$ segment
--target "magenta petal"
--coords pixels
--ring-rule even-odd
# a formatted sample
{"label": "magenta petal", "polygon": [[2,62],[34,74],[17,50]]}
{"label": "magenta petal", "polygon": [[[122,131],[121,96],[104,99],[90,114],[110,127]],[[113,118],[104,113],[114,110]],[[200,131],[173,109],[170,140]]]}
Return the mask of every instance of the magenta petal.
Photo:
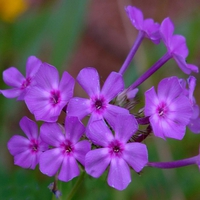
{"label": "magenta petal", "polygon": [[136,143],[128,143],[125,145],[125,149],[123,153],[123,157],[126,162],[137,172],[139,172],[144,168],[148,161],[148,152],[145,144],[134,142]]}
{"label": "magenta petal", "polygon": [[80,71],[77,77],[77,80],[78,82],[90,97],[100,93],[100,89],[99,76],[97,70],[94,68],[87,67],[89,68],[85,68]]}
{"label": "magenta petal", "polygon": [[23,90],[16,88],[11,88],[13,89],[0,90],[0,93],[6,97],[7,98],[14,98],[19,96],[23,91]]}
{"label": "magenta petal", "polygon": [[177,77],[169,77],[171,78],[166,78],[161,80],[158,86],[158,97],[160,102],[162,101],[167,103],[168,104],[175,98],[183,92],[183,90],[181,86],[180,85],[179,81]]}
{"label": "magenta petal", "polygon": [[143,15],[141,11],[142,10],[140,10],[135,7],[129,6],[128,5],[125,9],[129,18],[131,21],[134,27],[138,30],[143,30]]}
{"label": "magenta petal", "polygon": [[187,45],[186,44],[186,40],[184,36],[180,35],[173,35],[173,37],[171,39],[171,43],[170,47],[173,52],[173,54],[176,54],[182,56],[184,58],[186,58],[187,57],[189,52],[188,49]]}
{"label": "magenta petal", "polygon": [[112,187],[118,190],[123,190],[128,186],[131,181],[131,176],[130,169],[128,165],[123,159],[116,157],[111,160],[110,167],[108,175],[108,184]]}
{"label": "magenta petal", "polygon": [[14,164],[24,168],[27,168],[34,169],[35,167],[38,163],[38,155],[35,153],[31,154],[30,150],[27,149],[27,150],[19,154],[15,155],[14,160]]}
{"label": "magenta petal", "polygon": [[188,127],[193,133],[198,134],[200,133],[200,118],[196,118],[198,119],[191,119],[190,124],[189,122]]}
{"label": "magenta petal", "polygon": [[185,133],[186,126],[175,123],[176,122],[169,120],[171,119],[160,118],[155,114],[150,117],[150,122],[153,129],[154,135],[158,137],[160,137],[164,139],[167,137],[168,137],[180,140],[184,137]]}
{"label": "magenta petal", "polygon": [[118,115],[116,120],[115,133],[115,139],[116,139],[124,143],[126,143],[136,131],[138,127],[138,124],[134,116],[129,114],[127,115]]}
{"label": "magenta petal", "polygon": [[33,56],[31,56],[27,59],[26,68],[26,77],[34,77],[37,72],[42,64],[41,59],[40,61],[37,57]]}
{"label": "magenta petal", "polygon": [[56,149],[51,149],[44,152],[40,155],[39,164],[39,168],[42,173],[48,175],[46,176],[51,176],[55,175],[58,170],[60,167],[63,160],[63,156],[62,156],[59,148],[54,148]]}
{"label": "magenta petal", "polygon": [[145,92],[145,106],[144,110],[145,116],[150,116],[156,112],[157,105],[159,104],[159,101],[154,87],[151,88]]}
{"label": "magenta petal", "polygon": [[167,117],[173,121],[174,121],[178,124],[188,125],[190,119],[192,115],[192,108],[188,98],[184,96],[179,96],[178,98],[174,99],[168,107],[169,107],[169,111]]}
{"label": "magenta petal", "polygon": [[29,139],[30,140],[34,138],[35,139],[39,138],[38,137],[38,128],[36,123],[28,118],[29,117],[24,116],[26,117],[23,117],[20,121],[20,126],[23,131],[27,136]]}
{"label": "magenta petal", "polygon": [[3,79],[6,84],[13,87],[21,88],[21,86],[23,82],[24,80],[25,82],[25,78],[15,67],[11,67],[7,69],[3,72]]}
{"label": "magenta petal", "polygon": [[195,65],[191,64],[187,64],[187,68],[196,73],[199,73],[199,68]]}
{"label": "magenta petal", "polygon": [[46,63],[43,63],[43,64],[39,69],[37,73],[37,76],[35,76],[35,80],[37,84],[37,86],[43,89],[47,92],[49,92],[53,89],[58,89],[59,80],[59,76],[58,71],[55,67],[50,65]]}
{"label": "magenta petal", "polygon": [[80,174],[80,171],[77,163],[75,159],[73,158],[75,157],[70,156],[66,156],[63,161],[62,164],[59,175],[58,174],[58,178],[59,180],[68,182],[69,181]]}
{"label": "magenta petal", "polygon": [[108,146],[109,142],[114,138],[112,133],[109,128],[103,120],[97,120],[99,121],[95,121],[89,124],[87,132],[87,135],[90,140],[92,140],[93,143],[100,146],[104,147]]}
{"label": "magenta petal", "polygon": [[59,89],[62,94],[62,99],[60,100],[65,102],[66,105],[66,101],[67,102],[73,97],[73,93],[75,82],[74,78],[67,72],[64,72],[61,78],[59,86]]}
{"label": "magenta petal", "polygon": [[73,143],[77,143],[81,136],[84,134],[85,128],[84,126],[77,117],[69,116],[70,117],[66,117],[65,123],[66,137],[68,139]]}
{"label": "magenta petal", "polygon": [[61,142],[65,141],[65,139],[64,135],[62,131],[61,125],[59,125],[56,123],[45,123],[41,126],[40,131],[40,136],[42,140],[48,144],[53,146],[55,147],[59,147]]}
{"label": "magenta petal", "polygon": [[90,100],[88,99],[76,97],[74,98],[72,98],[69,102],[67,108],[67,112],[68,116],[76,116],[80,119],[81,119],[86,116],[90,113]]}
{"label": "magenta petal", "polygon": [[29,148],[30,141],[26,138],[22,136],[18,135],[15,135],[11,137],[7,144],[9,152],[14,156],[23,152],[27,151]]}
{"label": "magenta petal", "polygon": [[91,150],[91,143],[90,145],[89,141],[85,140],[83,140],[79,142],[74,145],[74,151],[73,155],[84,167],[85,165],[85,157],[87,153]]}
{"label": "magenta petal", "polygon": [[118,95],[118,94],[124,90],[124,82],[121,74],[114,72],[112,72],[108,77],[105,82],[101,91],[101,95],[105,96],[107,101],[109,102]]}
{"label": "magenta petal", "polygon": [[109,164],[111,159],[109,155],[109,149],[107,148],[99,148],[101,149],[97,149],[90,151],[86,154],[85,163],[85,169],[88,174],[96,178],[100,177],[106,169],[107,168]]}
{"label": "magenta petal", "polygon": [[164,42],[167,47],[168,45],[169,44],[174,31],[174,27],[173,23],[170,19],[169,17],[167,18],[165,18],[161,24],[160,27],[160,32],[162,36]]}
{"label": "magenta petal", "polygon": [[116,118],[118,114],[129,114],[129,111],[127,109],[114,105],[109,104],[108,103],[107,108],[104,114],[103,115],[103,116],[108,122],[110,126],[114,128],[116,123]]}

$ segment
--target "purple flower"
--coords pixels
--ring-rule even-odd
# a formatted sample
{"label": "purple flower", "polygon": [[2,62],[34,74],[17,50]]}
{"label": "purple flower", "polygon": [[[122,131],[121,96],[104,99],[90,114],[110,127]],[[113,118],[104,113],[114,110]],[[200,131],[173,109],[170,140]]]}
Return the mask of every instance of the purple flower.
{"label": "purple flower", "polygon": [[44,151],[48,148],[48,145],[41,140],[38,134],[38,129],[37,124],[33,121],[26,117],[23,117],[20,122],[20,126],[22,130],[23,130],[27,137],[26,139],[25,137],[18,135],[14,135],[8,142],[8,149],[10,152],[14,157],[14,161],[15,165],[17,165],[23,168],[26,168],[35,169],[35,166],[38,164],[40,155]]}
{"label": "purple flower", "polygon": [[127,6],[125,9],[130,20],[133,25],[137,30],[145,32],[145,36],[151,40],[156,44],[158,44],[160,42],[160,38],[161,38],[159,33],[159,29],[160,25],[157,23],[155,23],[153,19],[143,19],[143,13],[138,8],[130,6]]}
{"label": "purple flower", "polygon": [[190,74],[192,71],[198,73],[198,67],[194,65],[186,63],[186,58],[188,55],[188,49],[187,47],[185,38],[181,35],[173,35],[174,30],[174,26],[170,18],[165,18],[162,23],[160,27],[160,33],[164,43],[166,45],[168,52],[175,60],[182,71],[187,74]]}
{"label": "purple flower", "polygon": [[40,158],[39,165],[40,171],[45,174],[49,176],[54,176],[60,168],[58,179],[62,181],[68,181],[79,175],[80,172],[77,161],[79,161],[84,167],[85,163],[85,157],[86,153],[90,150],[90,143],[85,140],[79,141],[85,130],[83,124],[79,121],[77,117],[67,117],[65,121],[65,128],[56,123],[44,123],[41,127],[41,137],[43,141],[49,144],[52,148],[42,154]]}
{"label": "purple flower", "polygon": [[42,64],[42,63],[39,59],[34,56],[30,56],[27,60],[26,67],[26,77],[25,77],[19,72],[17,68],[13,67],[11,67],[7,69],[3,72],[3,79],[6,84],[12,87],[11,89],[1,90],[0,91],[6,98],[13,98],[18,97],[17,100],[24,100],[27,91],[32,84],[33,79],[38,70]]}
{"label": "purple flower", "polygon": [[115,98],[119,93],[123,91],[124,87],[123,76],[118,73],[114,72],[111,73],[105,82],[103,87],[101,91],[100,90],[99,76],[97,71],[93,68],[84,68],[79,72],[77,79],[78,82],[87,93],[89,95],[90,99],[81,98],[77,97],[71,99],[68,105],[67,110],[69,116],[76,116],[81,119],[91,113],[90,122],[96,120],[105,118],[111,126],[115,124],[115,119],[118,113],[125,114],[130,113],[125,109],[108,103]]}
{"label": "purple flower", "polygon": [[153,129],[155,136],[163,138],[168,137],[181,140],[184,136],[187,123],[188,124],[192,114],[192,110],[191,105],[188,98],[184,95],[183,90],[181,86],[177,77],[172,77],[166,78],[159,82],[157,95],[154,88],[154,86],[145,92],[145,109],[144,107],[145,116],[149,116],[150,123]]}
{"label": "purple flower", "polygon": [[40,68],[35,79],[35,83],[28,92],[25,101],[29,109],[35,116],[36,120],[42,120],[48,122],[55,122],[60,114],[63,108],[67,105],[68,101],[72,98],[75,81],[74,81],[73,77],[66,72],[64,72],[60,81],[59,80],[59,74],[56,68],[46,63],[43,63],[43,64]]}
{"label": "purple flower", "polygon": [[131,143],[127,143],[130,138],[131,138],[138,127],[137,123],[133,115],[118,115],[116,120],[115,133],[115,137],[103,120],[99,120],[94,122],[89,125],[88,134],[89,137],[92,141],[95,144],[102,147],[94,150],[89,151],[86,155],[85,164],[85,169],[88,174],[96,178],[100,177],[109,165],[108,180],[108,184],[112,187],[116,189],[121,190],[125,189],[131,181],[131,175],[129,166],[135,170],[136,172],[140,172],[147,163],[148,161],[148,154],[147,150],[146,145],[139,143],[135,142]]}
{"label": "purple flower", "polygon": [[[190,120],[189,124],[187,125],[190,130],[194,133],[200,133],[200,122],[199,111],[199,107],[196,103],[195,97],[193,96],[196,85],[196,78],[192,76],[191,76],[187,79],[187,84],[186,81],[182,79],[179,80],[184,91],[185,96],[188,97],[189,100],[193,111]],[[188,88],[187,90],[187,85],[188,83]]]}

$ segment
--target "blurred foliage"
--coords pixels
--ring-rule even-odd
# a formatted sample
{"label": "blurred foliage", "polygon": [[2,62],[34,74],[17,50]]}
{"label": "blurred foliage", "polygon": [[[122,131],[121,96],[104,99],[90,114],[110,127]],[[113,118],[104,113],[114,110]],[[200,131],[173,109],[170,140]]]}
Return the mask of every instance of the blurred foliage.
{"label": "blurred foliage", "polygon": [[[76,1],[46,1],[46,3],[39,7],[30,8],[13,23],[8,23],[3,20],[0,24],[0,70],[1,72],[8,67],[13,65],[17,67],[20,71],[25,72],[25,65],[27,57],[31,55],[35,55],[57,67],[60,72],[67,68],[66,65],[82,33],[84,26],[84,18],[87,12],[88,0]],[[94,199],[98,200],[145,199],[151,200],[170,199],[185,199],[196,200],[200,199],[200,194],[199,190],[200,178],[199,172],[197,166],[191,166],[180,169],[172,170],[163,170],[151,168],[145,168],[139,175],[132,171],[132,182],[125,191],[117,191],[111,188],[107,184],[107,175],[106,173],[98,179],[93,178],[87,175],[77,191],[73,199],[78,199],[87,200]],[[17,124],[26,111],[26,109],[22,102],[17,102],[14,100],[8,100],[0,96],[0,111],[1,115],[0,126],[0,199],[5,200],[13,200],[56,199],[47,187],[54,179],[45,176],[40,173],[38,169],[34,170],[25,170],[13,165],[13,159],[9,154],[6,146],[7,142],[12,135],[22,133]],[[161,45],[157,46],[145,41],[142,45],[137,54],[139,62],[134,61],[125,77],[126,84],[128,85],[140,74],[135,71],[135,66],[144,69],[143,65],[150,67],[164,54],[165,48]],[[197,55],[199,51],[200,42],[199,33],[200,13],[192,18],[186,20],[180,21],[179,25],[176,24],[176,33],[185,35],[190,52],[188,61],[194,63],[198,60]],[[189,157],[197,154],[200,140],[198,135],[188,132],[182,141],[167,140],[174,159],[179,159]],[[174,61],[170,61],[152,77],[140,91],[139,96],[143,99],[143,90],[157,84],[161,78],[174,75],[181,77],[186,76],[179,69]],[[158,149],[153,139],[150,138],[145,141],[149,150],[149,161],[160,161]],[[59,183],[59,188],[63,193],[63,197],[67,196],[72,189],[78,178],[66,183]],[[0,88],[6,88],[1,78],[0,83]],[[166,141],[157,140],[162,145]]]}

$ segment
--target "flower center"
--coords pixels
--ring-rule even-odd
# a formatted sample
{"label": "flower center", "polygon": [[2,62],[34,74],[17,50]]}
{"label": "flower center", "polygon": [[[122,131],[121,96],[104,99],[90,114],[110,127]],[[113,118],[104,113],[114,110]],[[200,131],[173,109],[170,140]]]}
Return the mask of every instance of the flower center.
{"label": "flower center", "polygon": [[31,82],[31,78],[29,77],[27,77],[25,81],[22,83],[21,88],[22,90],[29,86]]}
{"label": "flower center", "polygon": [[67,140],[60,145],[60,146],[62,150],[63,154],[67,154],[68,155],[72,153],[73,153],[74,149],[74,147],[72,143],[68,140]]}
{"label": "flower center", "polygon": [[111,156],[115,156],[120,157],[122,154],[124,149],[124,145],[119,141],[117,140],[115,140],[111,142],[108,147],[109,147],[109,152]]}
{"label": "flower center", "polygon": [[156,112],[157,110],[158,115],[162,117],[163,116],[164,117],[167,112],[167,108],[166,103],[162,102],[162,104],[161,102],[157,109]]}
{"label": "flower center", "polygon": [[102,101],[100,100],[96,100],[95,105],[96,109],[98,110],[102,108]]}
{"label": "flower center", "polygon": [[52,90],[54,91],[51,91],[50,101],[51,105],[56,106],[59,102],[60,104],[61,98],[60,91],[56,90]]}
{"label": "flower center", "polygon": [[36,139],[32,139],[30,144],[29,147],[32,153],[37,153],[39,149],[39,145],[37,140]]}
{"label": "flower center", "polygon": [[105,98],[103,96],[97,97],[98,96],[91,98],[91,112],[95,112],[97,114],[102,114],[106,108],[107,103],[106,102]]}

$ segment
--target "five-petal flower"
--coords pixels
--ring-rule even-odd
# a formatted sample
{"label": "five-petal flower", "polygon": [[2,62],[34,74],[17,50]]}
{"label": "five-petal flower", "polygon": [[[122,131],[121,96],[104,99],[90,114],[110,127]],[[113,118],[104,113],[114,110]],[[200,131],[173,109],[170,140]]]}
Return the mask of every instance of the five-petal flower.
{"label": "five-petal flower", "polygon": [[181,140],[184,136],[186,127],[190,120],[192,113],[192,108],[188,98],[183,94],[183,89],[181,86],[177,77],[169,77],[171,78],[166,78],[160,81],[158,85],[158,91],[156,95],[154,87],[151,88],[145,92],[145,107],[144,109],[145,115],[150,117],[149,119],[154,132],[155,136],[163,138],[168,137]]}
{"label": "five-petal flower", "polygon": [[34,56],[30,56],[27,60],[26,67],[26,77],[25,77],[19,72],[17,68],[13,67],[11,67],[7,69],[3,72],[3,79],[6,84],[12,87],[11,89],[0,90],[0,94],[1,93],[7,98],[13,98],[18,97],[17,100],[24,100],[27,91],[33,83],[34,79],[34,78],[42,63],[39,59]]}
{"label": "five-petal flower", "polygon": [[51,146],[51,148],[43,153],[40,158],[39,165],[40,171],[45,174],[49,176],[54,176],[59,169],[58,179],[66,182],[70,180],[79,175],[80,171],[77,161],[81,163],[84,167],[85,163],[85,157],[86,153],[90,150],[91,146],[89,142],[85,140],[79,141],[84,133],[85,129],[82,123],[78,119],[77,117],[66,117],[65,123],[64,127],[56,123],[44,123],[41,127],[41,136],[42,140]]}
{"label": "five-petal flower", "polygon": [[106,80],[103,86],[101,92],[100,89],[99,76],[95,68],[84,68],[79,72],[77,79],[78,82],[87,93],[91,99],[87,99],[76,97],[72,98],[69,103],[67,109],[67,114],[70,116],[76,116],[81,119],[91,113],[90,122],[100,119],[106,119],[111,126],[114,126],[117,114],[129,114],[128,110],[109,103],[124,89],[124,84],[122,76],[118,73],[112,72]]}
{"label": "five-petal flower", "polygon": [[134,134],[138,127],[137,121],[135,119],[132,115],[118,115],[116,120],[115,133],[115,137],[109,128],[102,119],[91,123],[89,126],[87,135],[93,143],[97,145],[103,147],[93,150],[89,151],[86,155],[85,165],[85,169],[87,173],[96,178],[100,177],[109,165],[108,184],[112,187],[116,189],[121,190],[125,189],[131,181],[131,176],[129,166],[135,170],[136,172],[140,172],[147,163],[148,161],[148,154],[147,149],[145,144],[135,142],[129,143],[127,142]]}
{"label": "five-petal flower", "polygon": [[26,168],[35,169],[35,167],[38,163],[39,162],[39,158],[42,152],[48,149],[48,145],[42,141],[38,133],[38,129],[37,124],[33,121],[26,117],[23,117],[20,122],[20,126],[21,128],[24,132],[26,134],[27,138],[24,137],[19,135],[14,135],[8,142],[8,149],[10,152],[14,157],[14,163],[19,166],[23,168]]}
{"label": "five-petal flower", "polygon": [[36,120],[42,120],[48,122],[55,122],[60,114],[63,108],[67,105],[68,101],[72,98],[75,81],[74,80],[68,72],[64,72],[60,81],[59,80],[59,75],[58,70],[54,67],[46,63],[43,63],[43,64],[40,68],[35,79],[35,83],[28,92],[28,93],[25,99],[25,102],[30,111],[35,115]]}

